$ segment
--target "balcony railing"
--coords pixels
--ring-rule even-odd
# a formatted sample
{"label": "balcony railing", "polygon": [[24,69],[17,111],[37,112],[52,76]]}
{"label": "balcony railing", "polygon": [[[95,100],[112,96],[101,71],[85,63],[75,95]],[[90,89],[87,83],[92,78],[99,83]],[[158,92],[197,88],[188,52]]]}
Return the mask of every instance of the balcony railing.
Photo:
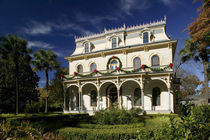
{"label": "balcony railing", "polygon": [[154,73],[168,71],[173,71],[172,68],[171,69],[169,65],[160,65],[162,66],[150,67],[146,66],[142,68],[143,67],[136,69],[135,69],[132,67],[120,68],[118,67],[117,69],[113,70],[112,69],[106,70],[94,70],[94,72],[89,72],[77,73],[75,71],[73,75],[66,75],[65,74],[64,79],[69,80],[77,78],[92,77],[104,76],[117,75],[128,74],[143,73],[147,72]]}

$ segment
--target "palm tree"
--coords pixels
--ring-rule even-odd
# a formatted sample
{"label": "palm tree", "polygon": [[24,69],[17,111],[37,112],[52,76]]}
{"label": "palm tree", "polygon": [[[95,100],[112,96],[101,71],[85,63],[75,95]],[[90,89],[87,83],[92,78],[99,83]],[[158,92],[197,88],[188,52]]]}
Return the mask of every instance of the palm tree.
{"label": "palm tree", "polygon": [[[48,94],[49,81],[48,76],[48,72],[54,70],[52,69],[56,69],[60,67],[59,66],[60,63],[56,60],[57,56],[50,50],[47,51],[43,50],[39,50],[38,52],[34,54],[35,61],[34,59],[33,63],[34,67],[35,65],[34,70],[38,71],[37,70],[41,71],[44,70],[46,78],[46,88]],[[45,112],[47,112],[48,104],[48,100],[49,94],[45,99]]]}
{"label": "palm tree", "polygon": [[207,69],[208,55],[209,49],[206,48],[205,50],[201,51],[198,49],[200,45],[199,42],[195,42],[194,43],[193,38],[189,38],[191,39],[188,39],[184,42],[185,46],[185,48],[181,50],[180,51],[181,60],[183,63],[191,59],[191,58],[195,60],[196,61],[202,61],[204,72],[204,84],[206,97],[206,101],[208,104],[208,93],[209,95],[208,88],[208,76]]}
{"label": "palm tree", "polygon": [[30,64],[31,58],[29,54],[32,51],[29,49],[27,49],[27,41],[22,39],[16,35],[9,35],[0,38],[0,55],[2,59],[3,60],[12,65],[15,67],[15,83],[16,87],[15,94],[15,113],[18,114],[18,101],[19,83],[19,66],[24,63]]}

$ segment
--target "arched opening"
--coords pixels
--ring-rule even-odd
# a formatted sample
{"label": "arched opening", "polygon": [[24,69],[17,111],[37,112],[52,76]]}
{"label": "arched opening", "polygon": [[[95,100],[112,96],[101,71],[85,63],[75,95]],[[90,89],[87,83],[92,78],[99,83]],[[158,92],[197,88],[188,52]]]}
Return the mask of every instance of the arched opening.
{"label": "arched opening", "polygon": [[66,107],[67,108],[69,109],[69,111],[74,110],[79,110],[79,88],[77,86],[73,85],[70,86],[70,88],[69,86],[67,90],[68,92],[66,100],[66,104],[67,102]]}
{"label": "arched opening", "polygon": [[105,108],[112,107],[118,105],[118,97],[117,88],[115,84],[111,82],[106,82],[102,84],[99,91],[101,98],[101,103],[103,104],[99,105],[103,108]]}
{"label": "arched opening", "polygon": [[83,67],[80,63],[77,67],[77,72],[79,73],[83,73]]}
{"label": "arched opening", "polygon": [[87,83],[83,86],[82,87],[82,99],[83,105],[82,103],[83,110],[95,110],[97,106],[97,98],[98,96],[97,89],[96,85],[95,85],[91,83]]}
{"label": "arched opening", "polygon": [[138,107],[142,106],[142,101],[143,99],[141,97],[141,89],[137,81],[133,80],[130,80],[123,82],[121,86],[120,85],[121,91],[121,104],[124,108],[129,109],[133,108],[134,107]]}
{"label": "arched opening", "polygon": [[110,68],[113,70],[117,68],[118,66],[118,62],[115,60],[113,60],[110,65]]}

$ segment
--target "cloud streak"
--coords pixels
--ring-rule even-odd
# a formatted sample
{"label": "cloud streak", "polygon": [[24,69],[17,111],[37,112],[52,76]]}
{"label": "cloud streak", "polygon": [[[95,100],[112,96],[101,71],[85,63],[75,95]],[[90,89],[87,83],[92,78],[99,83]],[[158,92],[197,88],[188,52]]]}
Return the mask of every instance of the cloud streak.
{"label": "cloud streak", "polygon": [[47,43],[40,41],[28,41],[27,47],[30,48],[34,48],[47,49],[51,49],[55,48],[55,47]]}

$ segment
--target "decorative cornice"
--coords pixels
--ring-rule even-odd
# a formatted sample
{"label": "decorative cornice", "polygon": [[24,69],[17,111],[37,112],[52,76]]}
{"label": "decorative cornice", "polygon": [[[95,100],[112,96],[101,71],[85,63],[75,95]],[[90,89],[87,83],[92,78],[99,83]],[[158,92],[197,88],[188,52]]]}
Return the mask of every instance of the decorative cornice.
{"label": "decorative cornice", "polygon": [[137,25],[131,26],[127,26],[127,28],[125,24],[121,27],[111,29],[107,30],[109,29],[104,29],[104,32],[94,34],[86,36],[76,37],[75,35],[75,42],[78,42],[86,40],[93,39],[105,36],[108,34],[119,32],[131,31],[147,28],[154,27],[152,26],[165,25],[166,23],[166,17],[163,18],[165,19],[158,21],[158,20],[153,22]]}

